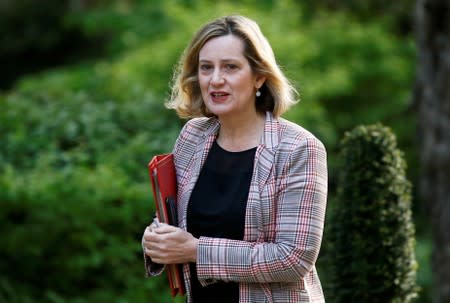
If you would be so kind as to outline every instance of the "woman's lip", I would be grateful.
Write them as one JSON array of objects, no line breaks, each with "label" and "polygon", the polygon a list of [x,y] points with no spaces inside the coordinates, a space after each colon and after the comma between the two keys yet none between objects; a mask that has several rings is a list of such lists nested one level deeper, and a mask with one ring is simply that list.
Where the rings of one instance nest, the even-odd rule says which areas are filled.
[{"label": "woman's lip", "polygon": [[213,102],[223,102],[227,100],[230,94],[229,94],[225,92],[211,92],[210,95]]},{"label": "woman's lip", "polygon": [[214,97],[223,97],[229,95],[228,93],[224,92],[211,92],[210,95]]}]

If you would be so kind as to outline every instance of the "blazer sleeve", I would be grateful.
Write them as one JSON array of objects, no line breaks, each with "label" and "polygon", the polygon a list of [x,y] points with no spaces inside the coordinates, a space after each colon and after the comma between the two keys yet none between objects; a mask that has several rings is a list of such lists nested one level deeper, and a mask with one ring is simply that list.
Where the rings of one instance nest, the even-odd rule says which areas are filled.
[{"label": "blazer sleeve", "polygon": [[322,143],[314,137],[309,137],[303,139],[288,155],[281,171],[278,175],[279,181],[271,204],[276,212],[275,234],[275,242],[252,242],[215,238],[201,237],[199,241],[197,259],[197,271],[200,282],[204,285],[208,284],[215,280],[268,283],[269,282],[294,282],[302,279],[312,270],[319,253],[323,232],[327,194],[327,165],[326,152]]},{"label": "blazer sleeve", "polygon": [[[149,256],[145,255],[145,251],[144,254],[144,268],[145,266],[146,277],[151,277],[159,275],[165,270],[165,265],[160,264],[153,262]],[[187,127],[187,123],[186,123],[181,130],[176,140],[173,148],[172,153],[176,154],[180,153],[177,151],[181,148],[178,146],[183,145],[183,137]],[[142,248],[144,252],[144,249],[143,245],[142,243]]]},{"label": "blazer sleeve", "polygon": [[[146,274],[146,277],[151,277],[159,275],[164,271],[165,267],[165,265],[156,263],[151,260],[151,258],[144,253],[144,262]],[[144,248],[142,244],[142,248],[144,251]]]}]

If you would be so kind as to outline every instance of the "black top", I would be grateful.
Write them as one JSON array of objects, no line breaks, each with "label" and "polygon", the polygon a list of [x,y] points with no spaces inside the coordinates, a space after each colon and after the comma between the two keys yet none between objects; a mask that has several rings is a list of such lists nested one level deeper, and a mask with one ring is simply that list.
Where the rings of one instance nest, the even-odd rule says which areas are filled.
[{"label": "black top", "polygon": [[[253,165],[256,147],[242,152],[229,152],[221,148],[218,144],[214,142],[191,195],[187,211],[187,230],[198,238],[202,236],[242,240],[244,235],[245,215],[247,201],[253,169]],[[230,303],[239,301],[239,287],[237,282],[218,282],[203,288],[198,281],[195,263],[190,263],[193,303],[211,302],[218,303],[223,302]]]}]

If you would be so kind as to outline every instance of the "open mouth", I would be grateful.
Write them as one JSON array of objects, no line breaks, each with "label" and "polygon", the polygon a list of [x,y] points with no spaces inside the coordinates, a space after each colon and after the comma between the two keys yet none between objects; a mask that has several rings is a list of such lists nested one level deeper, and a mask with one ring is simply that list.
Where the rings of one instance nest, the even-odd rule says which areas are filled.
[{"label": "open mouth", "polygon": [[216,98],[218,97],[222,97],[230,95],[228,93],[220,92],[214,92],[216,93],[211,93],[211,96]]}]

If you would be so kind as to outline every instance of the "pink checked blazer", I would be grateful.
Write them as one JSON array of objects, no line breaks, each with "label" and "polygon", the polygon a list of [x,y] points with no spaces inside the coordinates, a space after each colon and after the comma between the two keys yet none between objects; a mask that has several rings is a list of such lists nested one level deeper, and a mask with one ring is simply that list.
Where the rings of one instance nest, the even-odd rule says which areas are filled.
[{"label": "pink checked blazer", "polygon": [[[298,303],[307,302],[316,303],[325,302],[320,281],[316,271],[315,264],[320,249],[323,231],[327,196],[327,164],[325,148],[319,140],[303,128],[282,118],[275,119],[269,111],[266,115],[264,135],[256,151],[253,174],[251,182],[246,211],[244,239],[242,241],[217,238],[200,237],[199,241],[196,266],[201,284],[207,285],[219,280],[240,282],[240,303],[293,302]],[[219,121],[215,118],[196,118],[187,122],[180,133],[173,150],[178,182],[178,215],[180,228],[186,230],[186,220],[187,204],[202,167],[220,128]],[[186,263],[183,267],[187,292],[187,302],[193,302],[190,296],[189,267]]]}]

